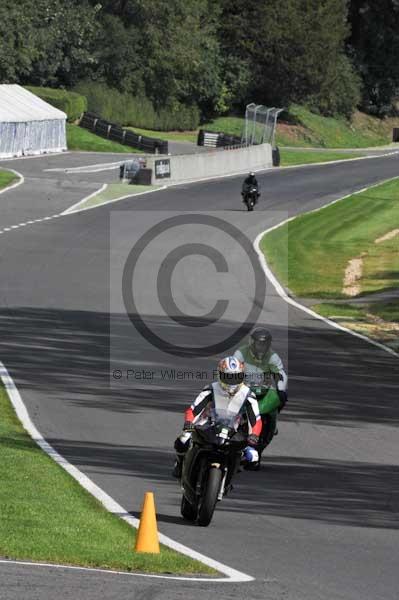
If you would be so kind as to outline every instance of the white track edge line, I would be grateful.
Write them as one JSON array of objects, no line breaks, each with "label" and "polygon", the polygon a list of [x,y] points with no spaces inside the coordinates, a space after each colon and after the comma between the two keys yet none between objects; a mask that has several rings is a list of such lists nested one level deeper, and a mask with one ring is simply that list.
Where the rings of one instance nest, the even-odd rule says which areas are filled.
[{"label": "white track edge line", "polygon": [[[170,580],[181,580],[190,582],[223,582],[221,583],[231,582],[230,578],[227,580],[224,578],[212,578],[214,579],[203,577],[199,578],[168,575],[161,575],[145,573],[138,573],[126,571],[121,571],[109,569],[104,569],[87,567],[83,567],[72,565],[57,564],[53,563],[26,561],[22,560],[0,559],[0,564],[4,564],[28,566],[61,569],[65,569],[78,571],[91,572],[94,574],[98,573],[116,575],[124,575],[132,577],[139,577],[154,578]],[[267,579],[263,582],[268,582],[275,581],[275,579]]]},{"label": "white track edge line", "polygon": [[[131,526],[137,529],[139,525],[139,520],[131,515],[110,496],[83,473],[54,449],[42,436],[31,420],[26,407],[14,382],[3,362],[0,360],[0,376],[12,405],[20,421],[24,428],[39,447],[59,465],[66,471],[85,489],[99,501],[111,513],[123,519]],[[160,542],[172,549],[217,570],[227,576],[226,578],[210,578],[172,577],[176,579],[196,581],[228,582],[233,583],[254,581],[253,577],[221,563],[173,540],[163,534],[159,534]],[[162,575],[157,575],[156,578],[172,578]],[[153,575],[145,574],[144,576],[153,577]]]},{"label": "white track edge line", "polygon": [[[110,200],[101,203],[94,206],[79,209],[78,207],[91,198],[96,195],[103,192],[107,186],[107,184],[95,192],[84,198],[58,215],[63,216],[102,207],[113,202],[129,198],[159,191],[178,186],[187,185],[221,179],[237,177],[248,171],[242,170],[236,172],[208,177],[166,184],[155,189],[142,192],[129,194]],[[256,169],[256,173],[271,173],[285,171],[291,169],[297,169],[321,166],[326,166],[334,164],[359,160],[364,160],[374,158],[383,158],[395,154],[399,154],[399,150],[382,154],[365,156],[349,159],[345,159],[299,165],[292,165],[284,167],[267,167]],[[66,169],[47,169],[47,171],[53,170],[62,171],[67,171],[71,169],[67,167]],[[74,169],[82,169],[86,167],[71,167]],[[103,163],[107,165],[112,163]]]},{"label": "white track edge line", "polygon": [[49,158],[63,156],[67,154],[70,154],[74,151],[64,150],[63,151],[55,152],[47,152],[40,154],[28,156],[10,157],[8,157],[0,158],[0,163],[3,162],[7,162],[25,160],[29,160],[41,158]]},{"label": "white track edge line", "polygon": [[103,184],[100,188],[90,194],[71,206],[61,213],[60,214],[64,216],[65,215],[71,212],[79,212],[77,208],[85,202],[94,196],[103,192],[108,186],[108,184]]},{"label": "white track edge line", "polygon": [[127,161],[120,160],[116,162],[100,163],[95,163],[95,164],[76,167],[61,167],[55,168],[43,169],[43,172],[62,172],[74,174],[75,173],[93,173],[110,170],[114,170],[118,168],[122,164]]},{"label": "white track edge line", "polygon": [[385,158],[394,155],[399,154],[399,150],[396,150],[388,152],[379,154],[375,154],[345,159],[339,159],[331,161],[318,162],[312,163],[305,163],[301,164],[276,167],[273,168],[274,171],[278,171],[299,168],[306,168],[318,166],[325,166],[351,162],[356,161],[364,160],[381,158]]},{"label": "white track edge line", "polygon": [[[385,158],[394,154],[399,154],[399,149],[398,151],[375,155],[363,156],[355,158],[345,159],[315,163],[292,165],[280,167],[265,167],[255,168],[253,172],[260,173],[277,173],[282,171],[286,171],[290,169],[299,169],[313,167],[324,166],[355,161],[377,158]],[[188,185],[196,183],[200,183],[213,180],[237,177],[238,176],[249,171],[246,169],[235,172],[196,179],[187,180],[178,182],[172,182],[164,186],[167,188],[184,185]]]},{"label": "white track edge line", "polygon": [[25,180],[23,175],[17,171],[11,168],[5,168],[4,170],[10,171],[20,178],[19,179],[19,180],[13,184],[4,188],[5,189],[0,190],[0,194],[7,192],[23,184]]},{"label": "white track edge line", "polygon": [[381,181],[339,198],[321,207],[290,217],[258,234],[253,243],[254,248],[266,277],[272,284],[279,296],[288,303],[315,318],[324,322],[330,326],[358,338],[387,352],[398,359],[399,355],[389,347],[366,336],[345,327],[319,314],[290,297],[269,267],[264,254],[260,248],[260,244],[263,237],[272,231],[281,227],[300,216],[320,211],[336,203],[355,195],[366,192],[370,189],[399,178],[399,176],[395,176]]},{"label": "white track edge line", "polygon": [[[71,214],[75,214],[94,209],[99,208],[108,204],[116,202],[122,200],[152,193],[162,190],[166,189],[167,187],[165,184],[164,186],[160,186],[154,189],[147,190],[140,192],[134,193],[134,192],[126,195],[105,201],[95,205],[81,208],[76,210],[72,210],[73,207],[71,207],[62,213],[61,212],[60,216],[66,216]],[[90,199],[93,195],[92,195],[82,200],[78,205]],[[101,193],[100,189],[97,193]],[[73,206],[78,206],[77,204]]]}]

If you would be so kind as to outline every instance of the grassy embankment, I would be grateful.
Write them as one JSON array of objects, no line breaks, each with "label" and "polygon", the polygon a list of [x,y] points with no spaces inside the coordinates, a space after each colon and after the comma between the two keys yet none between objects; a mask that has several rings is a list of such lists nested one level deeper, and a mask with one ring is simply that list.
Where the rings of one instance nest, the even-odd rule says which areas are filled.
[{"label": "grassy embankment", "polygon": [[288,149],[280,147],[281,166],[296,166],[306,164],[322,163],[340,160],[346,160],[356,158],[364,155],[360,153],[350,152],[328,151],[300,150]]},{"label": "grassy embankment", "polygon": [[0,169],[0,190],[4,189],[18,180],[18,176],[14,173],[7,170]]},{"label": "grassy embankment", "polygon": [[358,111],[354,113],[351,122],[343,118],[324,117],[311,112],[303,106],[293,105],[289,109],[288,119],[279,120],[276,140],[279,146],[315,147],[324,148],[362,148],[378,146],[389,144],[392,139],[392,127],[398,126],[398,119],[389,118],[381,119],[367,115]]},{"label": "grassy embankment", "polygon": [[73,124],[67,123],[67,145],[69,150],[76,150],[92,152],[128,153],[126,154],[138,153],[142,153],[141,151],[98,136],[85,129]]},{"label": "grassy embankment", "polygon": [[[302,215],[266,235],[260,244],[270,266],[282,283],[299,297],[314,299],[314,310],[355,330],[386,343],[399,350],[399,300],[398,296],[374,302],[372,295],[395,290],[399,287],[399,208],[399,178],[359,194],[354,195],[335,204],[313,213]],[[352,283],[357,287],[351,291],[344,284],[348,266],[354,258],[359,259]],[[361,304],[355,301],[366,295],[371,295]],[[351,299],[351,303],[346,303],[345,299]],[[329,301],[320,303],[321,298]],[[388,233],[392,234],[381,240]]]},{"label": "grassy embankment", "polygon": [[[279,120],[276,137],[276,144],[280,147],[281,157],[281,164],[285,166],[354,158],[361,155],[356,153],[339,153],[336,149],[373,147],[387,144],[391,142],[392,127],[398,124],[397,119],[378,119],[359,112],[355,113],[351,122],[341,118],[324,117],[314,114],[304,107],[293,105],[290,109],[286,120]],[[204,129],[217,132],[222,131],[232,135],[241,136],[244,125],[244,118],[231,116],[217,118],[211,122],[201,125]],[[197,132],[167,132],[147,130],[131,127],[138,133],[172,141],[189,141],[195,143],[197,138]],[[318,148],[321,152],[298,150],[301,148]],[[297,150],[285,148],[285,146],[297,147]],[[329,152],[329,147],[335,150]]]},{"label": "grassy embankment", "polygon": [[[80,211],[96,207],[128,197],[141,194],[160,187],[162,186],[148,185],[137,185],[139,184],[127,185],[126,183],[108,184],[106,189],[89,198],[76,209]],[[69,211],[74,213],[74,210]]]},{"label": "grassy embankment", "polygon": [[37,446],[23,429],[14,412],[4,388],[0,385],[0,478],[3,483],[0,487],[0,556],[10,558],[142,572],[191,574],[196,573],[216,573],[208,567],[162,546],[160,555],[134,553],[136,531],[125,522],[108,512],[72,478]]},{"label": "grassy embankment", "polygon": [[[281,149],[281,164],[285,166],[354,158],[361,155],[356,153],[341,153],[338,149],[353,148],[364,148],[389,144],[391,140],[392,127],[398,124],[397,119],[378,119],[356,111],[350,123],[343,118],[323,117],[313,113],[302,106],[292,105],[285,120],[279,119],[276,136],[276,143]],[[68,147],[73,150],[133,153],[139,151],[99,137],[72,124],[67,125]],[[232,135],[241,136],[244,125],[244,118],[231,116],[217,118],[200,126],[209,131],[222,131]],[[129,128],[139,134],[171,141],[185,141],[196,143],[197,131],[155,131],[134,127]],[[307,151],[306,148],[317,148],[320,152]],[[298,149],[286,148],[287,145]]]}]

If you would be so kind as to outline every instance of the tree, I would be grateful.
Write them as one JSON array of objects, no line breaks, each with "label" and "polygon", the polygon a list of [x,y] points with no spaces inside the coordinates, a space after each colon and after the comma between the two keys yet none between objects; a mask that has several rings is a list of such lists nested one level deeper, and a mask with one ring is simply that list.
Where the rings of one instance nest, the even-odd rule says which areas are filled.
[{"label": "tree", "polygon": [[[104,76],[108,84],[122,91],[127,90],[136,95],[143,93],[153,102],[156,108],[161,108],[166,105],[177,111],[181,102],[187,105],[199,105],[204,112],[212,112],[219,104],[220,97],[224,94],[220,77],[221,62],[217,32],[217,24],[220,11],[218,1],[206,0],[104,0],[100,16],[104,34],[101,47],[98,54],[100,67],[95,77],[100,73]],[[90,0],[93,6],[96,0]]]},{"label": "tree", "polygon": [[353,56],[363,81],[362,107],[368,112],[383,115],[393,110],[399,87],[399,0],[351,0],[350,5],[349,18],[352,28],[352,32],[349,42],[349,51]]},{"label": "tree", "polygon": [[[246,96],[257,102],[272,105],[288,105],[293,102],[305,102],[327,113],[338,112],[340,105],[339,99],[334,92],[339,77],[345,76],[350,91],[351,105],[347,112],[351,111],[358,97],[358,83],[350,63],[344,53],[344,43],[348,33],[346,0],[268,0],[262,3],[252,0],[235,0],[231,2],[224,0],[222,35],[224,52],[230,56],[229,66],[246,82]],[[231,72],[227,71],[224,77],[231,76]]]},{"label": "tree", "polygon": [[3,81],[59,86],[72,86],[94,66],[96,60],[93,51],[96,28],[95,24],[97,8],[89,6],[87,1],[69,0],[22,0],[17,3],[7,0],[0,5],[0,76]]}]

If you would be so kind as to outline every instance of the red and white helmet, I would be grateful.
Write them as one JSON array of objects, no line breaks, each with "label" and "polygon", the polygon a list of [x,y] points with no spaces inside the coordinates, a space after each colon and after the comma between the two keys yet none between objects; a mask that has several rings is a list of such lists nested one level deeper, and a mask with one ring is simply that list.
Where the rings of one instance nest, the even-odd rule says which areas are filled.
[{"label": "red and white helmet", "polygon": [[220,385],[231,395],[235,394],[244,382],[245,374],[244,367],[244,363],[233,356],[228,356],[228,357],[221,359],[218,364],[218,377]]}]

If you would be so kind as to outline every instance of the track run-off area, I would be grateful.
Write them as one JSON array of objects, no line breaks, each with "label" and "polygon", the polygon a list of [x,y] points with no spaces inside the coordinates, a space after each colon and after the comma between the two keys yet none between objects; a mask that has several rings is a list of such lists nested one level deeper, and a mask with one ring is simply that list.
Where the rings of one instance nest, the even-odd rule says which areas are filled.
[{"label": "track run-off area", "polygon": [[[399,159],[397,155],[318,166],[269,171],[258,175],[262,196],[253,214],[244,211],[240,196],[242,176],[176,186],[82,212],[43,220],[61,213],[118,176],[116,170],[68,173],[50,170],[117,161],[119,156],[71,153],[59,156],[1,162],[22,174],[25,183],[0,195],[1,235],[0,358],[13,378],[35,426],[52,447],[137,518],[145,490],[155,492],[159,531],[180,543],[255,578],[249,583],[208,583],[162,580],[4,563],[0,563],[1,596],[7,598],[53,598],[55,585],[59,597],[159,599],[219,599],[354,600],[397,598],[399,533],[398,358],[362,340],[336,329],[284,301],[267,280],[265,297],[254,292],[253,280],[265,276],[257,257],[244,252],[234,239],[213,226],[216,218],[243,232],[251,244],[260,233],[297,214],[321,207],[341,197],[399,174]],[[262,471],[238,473],[232,494],[219,504],[209,528],[196,527],[180,519],[180,488],[171,475],[174,439],[182,426],[184,408],[208,381],[177,377],[173,369],[212,374],[220,354],[200,356],[190,347],[223,341],[246,319],[252,305],[258,306],[258,321],[272,329],[275,348],[288,366],[290,400],[279,421],[279,434],[265,453]],[[171,218],[190,217],[201,214],[200,223],[167,227],[142,253],[142,265],[138,262],[133,287],[137,309],[151,330],[164,340],[190,348],[184,356],[167,352],[141,335],[127,316],[121,288],[125,262],[132,248],[146,232]],[[209,257],[184,254],[168,279],[156,277],[163,260],[174,249],[191,243],[206,245],[225,257],[229,269],[216,269]],[[203,325],[195,328],[189,320],[177,322],[166,315],[168,280],[178,309]],[[204,317],[221,298],[231,301],[225,316],[210,325]],[[154,373],[134,380],[127,372]]]}]

